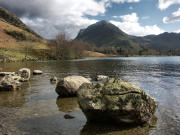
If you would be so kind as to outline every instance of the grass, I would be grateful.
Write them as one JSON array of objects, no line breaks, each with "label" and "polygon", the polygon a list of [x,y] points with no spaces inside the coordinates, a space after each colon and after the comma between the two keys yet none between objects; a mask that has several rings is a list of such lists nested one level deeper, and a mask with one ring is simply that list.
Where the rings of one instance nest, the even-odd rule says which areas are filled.
[{"label": "grass", "polygon": [[0,19],[0,61],[2,61],[6,59],[8,61],[13,61],[32,60],[46,60],[48,57],[50,53],[50,50],[46,43],[46,41],[40,37],[32,33],[11,24],[5,20],[1,18]]},{"label": "grass", "polygon": [[14,61],[31,60],[43,60],[48,59],[48,57],[50,50],[47,45],[39,42],[17,42],[12,44],[15,44],[13,45],[7,45],[11,43],[9,43],[6,45],[0,47],[0,57],[1,55],[0,59],[1,61],[3,60],[2,57],[4,57],[9,61]]}]

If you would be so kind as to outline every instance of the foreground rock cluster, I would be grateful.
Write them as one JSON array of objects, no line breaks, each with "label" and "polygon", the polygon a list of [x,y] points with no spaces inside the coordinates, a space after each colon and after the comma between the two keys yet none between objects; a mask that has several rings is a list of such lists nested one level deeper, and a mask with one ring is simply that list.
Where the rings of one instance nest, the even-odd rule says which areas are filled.
[{"label": "foreground rock cluster", "polygon": [[[11,91],[16,90],[20,88],[24,82],[28,82],[30,80],[31,74],[31,70],[27,68],[22,68],[20,69],[16,72],[2,72],[2,68],[0,71],[0,91]],[[39,70],[34,70],[33,73],[33,75],[39,75],[43,74],[43,72]]]},{"label": "foreground rock cluster", "polygon": [[21,69],[17,72],[1,72],[0,75],[1,76],[0,83],[0,91],[11,91],[16,90],[20,88],[23,82],[25,82],[29,81],[31,74],[31,73],[30,69],[26,68],[23,68]]},{"label": "foreground rock cluster", "polygon": [[59,81],[57,85],[56,90],[60,97],[66,97],[77,96],[79,105],[82,110],[86,116],[88,121],[93,122],[100,122],[131,123],[136,123],[140,124],[149,122],[153,116],[157,108],[157,104],[155,100],[138,87],[128,82],[124,81],[120,79],[110,78],[106,76],[97,76],[97,79],[92,79],[92,82],[85,78],[80,76],[69,76]]}]

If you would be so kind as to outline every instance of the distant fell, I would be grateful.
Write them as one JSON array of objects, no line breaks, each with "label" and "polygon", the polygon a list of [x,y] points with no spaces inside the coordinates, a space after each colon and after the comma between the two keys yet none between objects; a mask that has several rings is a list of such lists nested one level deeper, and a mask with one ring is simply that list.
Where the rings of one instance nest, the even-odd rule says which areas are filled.
[{"label": "distant fell", "polygon": [[180,54],[180,34],[178,33],[170,33],[166,32],[158,35],[149,35],[140,37],[136,36],[129,35],[127,34],[111,23],[103,20],[89,26],[85,29],[80,30],[79,34],[77,35],[76,39],[85,41],[89,43],[94,44],[98,47],[107,47],[105,46],[118,47],[128,50],[127,52],[131,51],[135,52],[139,51],[140,53],[143,51],[151,50],[151,53],[154,49],[158,55],[159,51],[163,51],[165,55],[169,51],[175,50],[174,54]]},{"label": "distant fell", "polygon": [[128,49],[130,51],[137,51],[141,49],[139,45],[134,42],[130,39],[129,39],[127,34],[119,29],[119,28],[111,23],[104,20],[103,20],[89,26],[85,29],[81,29],[79,33],[76,38],[77,40],[81,40],[89,43],[94,44],[99,47],[108,46],[114,46]]}]

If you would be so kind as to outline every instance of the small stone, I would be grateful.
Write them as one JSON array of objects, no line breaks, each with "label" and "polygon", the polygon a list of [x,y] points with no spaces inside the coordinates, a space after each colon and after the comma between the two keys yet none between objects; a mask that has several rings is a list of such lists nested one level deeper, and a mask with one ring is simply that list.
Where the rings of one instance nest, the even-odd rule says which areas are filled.
[{"label": "small stone", "polygon": [[40,70],[34,70],[33,73],[33,75],[40,75],[44,73]]},{"label": "small stone", "polygon": [[53,76],[50,80],[51,83],[56,83],[57,81],[57,77],[55,76]]}]

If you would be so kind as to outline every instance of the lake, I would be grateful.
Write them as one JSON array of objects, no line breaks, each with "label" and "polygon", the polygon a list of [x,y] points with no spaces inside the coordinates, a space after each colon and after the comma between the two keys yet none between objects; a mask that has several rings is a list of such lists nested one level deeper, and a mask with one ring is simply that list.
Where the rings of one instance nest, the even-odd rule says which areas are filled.
[{"label": "lake", "polygon": [[[90,58],[67,61],[30,62],[20,63],[10,63],[0,64],[0,67],[5,71],[16,71],[21,68],[26,67],[32,70],[37,69],[42,70],[45,74],[38,76],[32,76],[30,82],[25,84],[22,90],[11,92],[0,92],[0,124],[4,127],[13,135],[98,135],[149,135],[180,135],[180,57],[115,57],[111,58]],[[113,77],[117,77],[136,84],[145,91],[157,100],[158,104],[158,108],[155,115],[157,118],[157,123],[156,127],[149,128],[148,126],[140,126],[134,127],[97,124],[88,124],[84,115],[79,108],[76,98],[58,98],[58,96],[55,92],[56,85],[49,82],[50,78],[54,75],[60,78],[70,75],[81,75],[88,78],[90,75],[96,73],[106,75]],[[75,117],[74,119],[65,119],[64,114],[69,114]]]}]

